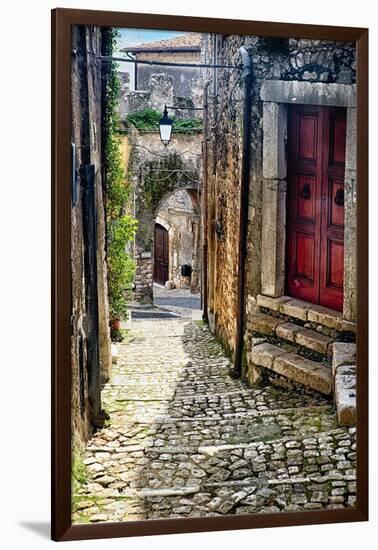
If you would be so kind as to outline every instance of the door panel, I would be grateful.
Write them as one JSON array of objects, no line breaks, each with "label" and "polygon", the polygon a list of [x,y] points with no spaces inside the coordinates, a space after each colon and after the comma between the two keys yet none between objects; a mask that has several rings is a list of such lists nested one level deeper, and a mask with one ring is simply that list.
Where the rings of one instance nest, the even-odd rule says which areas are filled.
[{"label": "door panel", "polygon": [[321,136],[322,120],[317,107],[303,106],[301,108],[291,109],[289,119],[288,168],[287,265],[287,276],[286,281],[287,293],[295,297],[313,302],[317,302],[319,291],[319,260],[320,238],[317,228],[320,223],[321,207],[318,199],[321,186],[321,162],[318,157],[318,152],[321,147]]},{"label": "door panel", "polygon": [[168,231],[162,226],[158,224],[155,224],[154,237],[154,282],[164,285],[169,277],[169,265],[168,261],[169,255],[169,250]]},{"label": "door panel", "polygon": [[344,231],[344,179],[345,159],[346,109],[315,106],[289,106],[288,145],[287,239],[287,267],[286,290],[288,294],[314,303],[318,303],[342,311],[343,295]]},{"label": "door panel", "polygon": [[344,183],[345,161],[346,127],[346,110],[341,108],[326,108],[324,112],[324,126],[325,134],[323,152],[322,218],[320,231],[322,240],[321,253],[321,267],[320,280],[319,303],[341,311],[343,306],[344,243]]}]

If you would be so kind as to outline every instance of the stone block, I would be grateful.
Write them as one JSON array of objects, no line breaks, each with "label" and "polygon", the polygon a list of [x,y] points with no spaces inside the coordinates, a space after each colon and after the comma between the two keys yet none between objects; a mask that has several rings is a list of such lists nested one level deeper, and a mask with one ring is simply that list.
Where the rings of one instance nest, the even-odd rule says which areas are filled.
[{"label": "stone block", "polygon": [[296,334],[295,339],[296,343],[307,348],[317,352],[321,354],[327,354],[328,347],[331,342],[332,344],[332,338],[326,336],[313,330],[306,329],[301,331]]},{"label": "stone block", "polygon": [[299,319],[303,321],[307,321],[307,313],[312,304],[304,301],[295,299],[292,299],[287,301],[280,304],[280,312],[286,315]]},{"label": "stone block", "polygon": [[303,327],[289,322],[277,326],[276,333],[277,336],[286,340],[293,342],[295,342],[295,338],[297,333],[307,330]]},{"label": "stone block", "polygon": [[351,332],[356,333],[357,326],[355,322],[347,320],[348,319],[340,319],[338,325],[338,330],[341,331]]},{"label": "stone block", "polygon": [[285,280],[285,238],[286,234],[285,230],[286,218],[286,181],[275,179],[265,179],[263,182],[262,199],[262,215],[261,252],[261,289],[263,294],[275,297],[281,296],[284,292]]},{"label": "stone block", "polygon": [[291,298],[287,296],[283,296],[277,297],[275,298],[261,294],[257,296],[257,303],[259,307],[262,307],[278,312],[280,308],[280,304],[288,301],[292,299]]},{"label": "stone block", "polygon": [[354,425],[356,422],[356,371],[355,366],[340,366],[337,370],[335,378],[335,400],[339,425],[346,426]]},{"label": "stone block", "polygon": [[272,317],[268,315],[264,314],[259,314],[257,315],[253,315],[248,321],[248,329],[254,332],[270,335],[274,335],[276,328],[280,323],[281,324],[285,322],[281,319]]},{"label": "stone block", "polygon": [[286,164],[285,145],[287,130],[287,114],[286,105],[282,104],[268,102],[263,104],[263,177],[269,179],[284,179],[286,176]]},{"label": "stone block", "polygon": [[245,380],[248,386],[251,387],[258,385],[262,378],[262,368],[252,363],[251,358],[251,354],[248,354],[248,363],[247,370],[245,376]]},{"label": "stone block", "polygon": [[286,377],[318,391],[329,396],[332,390],[331,383],[332,378],[331,369],[323,364],[314,362],[292,353],[287,353],[287,354],[279,356],[275,359],[272,368],[273,371]]},{"label": "stone block", "polygon": [[332,375],[334,379],[336,372],[338,368],[344,365],[356,365],[356,344],[352,343],[334,342],[333,347],[332,370]]},{"label": "stone block", "polygon": [[325,326],[329,328],[339,329],[340,323],[342,319],[342,314],[338,311],[327,308],[323,306],[310,304],[311,305],[308,311],[308,321],[317,323]]},{"label": "stone block", "polygon": [[272,369],[273,363],[276,357],[286,353],[284,349],[278,347],[268,343],[264,343],[253,347],[251,354],[252,362],[256,365],[271,369]]}]

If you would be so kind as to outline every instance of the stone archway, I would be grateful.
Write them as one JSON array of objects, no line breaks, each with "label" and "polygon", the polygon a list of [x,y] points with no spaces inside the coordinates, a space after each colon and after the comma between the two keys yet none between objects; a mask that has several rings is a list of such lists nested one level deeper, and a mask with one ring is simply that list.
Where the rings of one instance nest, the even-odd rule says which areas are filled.
[{"label": "stone archway", "polygon": [[[192,292],[199,292],[200,252],[198,239],[200,235],[200,217],[197,203],[192,198],[192,193],[196,198],[197,190],[193,189],[179,189],[164,197],[158,206],[156,215],[155,222],[163,227],[168,231],[169,241],[169,252],[168,263],[169,267],[168,280],[170,288],[190,288]],[[190,274],[182,274],[182,266],[189,266]],[[154,255],[156,263],[156,238]]]},{"label": "stone archway", "polygon": [[[196,147],[193,152],[193,136],[192,136],[189,149],[188,138],[175,138],[176,144],[167,155],[161,152],[161,143],[157,145],[158,154],[153,149],[141,146],[133,160],[135,207],[135,216],[138,221],[138,229],[135,241],[135,250],[136,270],[134,298],[137,302],[146,304],[153,303],[153,273],[154,251],[154,225],[160,209],[169,196],[179,191],[189,192],[190,201],[192,202],[196,218],[195,242],[197,251],[199,250],[200,221],[199,208],[199,201],[194,205],[198,193],[200,177],[200,137],[196,136]],[[199,273],[198,258],[195,264],[195,284],[198,288]],[[176,282],[178,277],[177,270],[180,268],[178,258],[176,262],[172,261],[172,267],[176,264]]]}]

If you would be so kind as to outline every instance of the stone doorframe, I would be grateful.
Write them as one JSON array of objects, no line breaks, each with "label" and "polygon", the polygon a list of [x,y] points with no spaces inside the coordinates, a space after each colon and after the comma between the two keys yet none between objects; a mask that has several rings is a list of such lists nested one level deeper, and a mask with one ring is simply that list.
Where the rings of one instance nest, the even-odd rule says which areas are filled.
[{"label": "stone doorframe", "polygon": [[261,294],[273,297],[279,297],[285,293],[285,264],[286,214],[287,158],[286,153],[287,131],[287,108],[289,104],[303,104],[346,107],[347,111],[345,179],[345,193],[344,287],[343,318],[356,322],[357,267],[356,262],[356,86],[344,84],[292,81],[270,80],[264,82],[261,88],[260,95],[263,105],[263,175],[262,220],[261,279]]}]

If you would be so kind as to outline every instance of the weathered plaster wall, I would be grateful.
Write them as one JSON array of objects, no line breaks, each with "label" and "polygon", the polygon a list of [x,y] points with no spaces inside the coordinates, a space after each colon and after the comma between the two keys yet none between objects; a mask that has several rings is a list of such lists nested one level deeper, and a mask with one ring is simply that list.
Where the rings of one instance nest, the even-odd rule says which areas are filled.
[{"label": "weathered plaster wall", "polygon": [[[101,117],[103,82],[97,66],[86,52],[93,51],[101,55],[103,34],[100,28],[72,27],[72,46],[76,53],[72,58],[71,81],[72,125],[72,142],[76,147],[76,165],[95,164],[95,193],[97,224],[97,295],[98,315],[94,319],[86,297],[86,287],[88,283],[88,276],[85,263],[85,245],[82,183],[79,176],[77,182],[78,187],[77,202],[72,206],[71,219],[71,263],[72,285],[72,431],[74,443],[82,443],[90,436],[99,419],[101,408],[99,397],[100,393],[100,372],[103,380],[108,377],[111,366],[111,357],[108,321],[107,280],[105,257],[105,223],[103,193]],[[90,364],[88,350],[90,345],[98,345],[97,364]],[[98,343],[91,341],[94,327],[98,330]],[[91,387],[91,382],[95,377],[98,381],[98,388]]]},{"label": "weathered plaster wall", "polygon": [[[248,238],[248,253],[246,265],[246,291],[247,325],[256,310],[256,297],[261,291],[261,273],[264,260],[270,275],[269,284],[273,295],[280,295],[284,282],[284,273],[280,272],[277,258],[285,252],[285,234],[286,212],[284,207],[286,192],[286,168],[282,173],[282,162],[286,166],[285,148],[278,150],[270,148],[268,140],[264,143],[264,110],[271,112],[271,120],[275,121],[275,131],[285,136],[286,128],[285,109],[276,106],[274,98],[270,99],[271,103],[263,102],[262,89],[275,90],[275,81],[287,81],[299,95],[298,103],[303,98],[311,102],[319,93],[318,83],[325,83],[329,86],[339,86],[338,91],[355,83],[355,44],[303,39],[273,39],[232,35],[212,37],[206,34],[203,39],[202,61],[215,63],[220,60],[226,64],[237,65],[241,63],[239,48],[243,45],[248,49],[253,65],[252,104],[252,157],[250,179]],[[238,217],[240,202],[240,185],[243,90],[242,84],[238,82],[239,72],[219,69],[215,71],[208,70],[205,76],[210,82],[210,133],[208,170],[209,174],[209,223],[208,228],[209,250],[209,318],[211,326],[228,348],[234,349],[237,309],[237,254],[239,238]],[[261,238],[269,236],[272,227],[280,229],[280,239]],[[263,173],[263,153],[271,157],[264,163],[271,168]],[[354,172],[353,165],[349,163],[351,172],[348,176],[351,188]],[[347,290],[349,296],[353,293],[353,281]],[[221,236],[216,236],[215,227],[221,228]],[[353,268],[353,259],[348,266]],[[277,195],[284,200],[277,201]]]},{"label": "weathered plaster wall", "polygon": [[191,288],[191,278],[181,276],[181,266],[186,264],[192,267],[196,262],[195,256],[197,252],[195,248],[195,242],[196,232],[199,221],[199,212],[194,210],[192,200],[186,191],[176,191],[163,201],[157,213],[156,222],[160,224],[168,230],[169,238],[169,281],[172,282],[175,288]]}]

